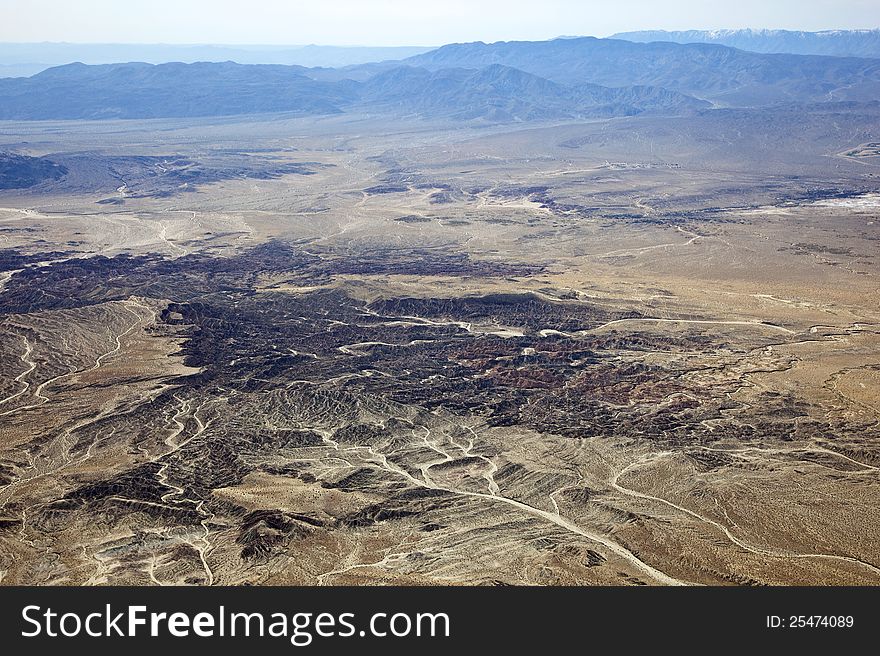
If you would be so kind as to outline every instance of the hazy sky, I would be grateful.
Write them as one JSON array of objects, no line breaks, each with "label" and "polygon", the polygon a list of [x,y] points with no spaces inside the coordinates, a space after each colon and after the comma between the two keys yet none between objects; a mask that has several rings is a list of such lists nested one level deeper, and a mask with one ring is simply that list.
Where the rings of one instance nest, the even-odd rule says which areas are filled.
[{"label": "hazy sky", "polygon": [[880,20],[880,0],[438,0],[434,1],[398,0],[113,0],[0,0],[0,41],[61,41],[91,43],[177,43],[387,45],[436,45],[452,42],[481,40],[544,39],[562,35],[586,35],[605,36],[618,31],[645,29],[690,29],[760,27],[810,30],[877,27]]}]

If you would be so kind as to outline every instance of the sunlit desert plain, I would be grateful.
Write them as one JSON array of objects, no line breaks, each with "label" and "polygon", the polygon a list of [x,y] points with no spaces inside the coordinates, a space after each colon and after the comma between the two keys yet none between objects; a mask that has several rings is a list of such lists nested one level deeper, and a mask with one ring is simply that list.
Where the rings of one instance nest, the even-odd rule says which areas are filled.
[{"label": "sunlit desert plain", "polygon": [[53,162],[35,186],[0,191],[0,576],[2,584],[615,585],[698,584],[880,584],[880,108],[842,103],[798,109],[726,109],[685,116],[639,116],[501,124],[388,118],[373,114],[91,121],[3,122],[3,148]]}]

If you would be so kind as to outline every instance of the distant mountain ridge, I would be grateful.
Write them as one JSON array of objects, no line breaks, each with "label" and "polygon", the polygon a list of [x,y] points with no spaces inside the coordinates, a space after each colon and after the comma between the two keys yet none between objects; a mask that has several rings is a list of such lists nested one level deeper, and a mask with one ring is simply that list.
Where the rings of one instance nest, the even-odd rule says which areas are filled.
[{"label": "distant mountain ridge", "polygon": [[714,44],[681,44],[666,42],[638,43],[623,40],[583,37],[534,42],[525,41],[451,44],[407,59],[405,63],[433,70],[455,67],[480,68],[493,64],[504,64],[565,85],[596,84],[613,87],[640,85],[661,87],[723,104],[746,106],[782,102],[819,102],[829,100],[871,101],[880,96],[880,59],[830,57],[813,55],[766,54],[748,52]]},{"label": "distant mountain ridge", "polygon": [[188,64],[176,63],[156,65],[137,63],[90,66],[79,63],[49,69],[29,78],[0,79],[0,119],[24,120],[191,117],[278,112],[290,112],[313,115],[360,111],[418,115],[428,118],[483,119],[493,121],[512,121],[630,115],[646,112],[682,113],[708,107],[707,103],[664,89],[641,87],[611,89],[597,85],[565,86],[509,67],[494,65],[477,70],[459,68],[434,72],[410,66],[384,66],[362,82],[319,69],[272,65],[245,65],[229,62]]},{"label": "distant mountain ridge", "polygon": [[442,119],[502,122],[624,116],[645,113],[686,114],[715,106],[744,107],[768,106],[782,103],[869,102],[880,97],[880,59],[754,53],[714,44],[636,43],[622,40],[585,37],[547,41],[451,44],[401,61],[389,61],[338,68],[310,68],[299,66],[203,62],[158,64],[132,63],[89,66],[79,63],[52,68],[31,77],[0,79],[0,120],[147,118],[220,116],[279,112],[315,115],[357,112]]},{"label": "distant mountain ridge", "polygon": [[270,65],[243,65],[228,62],[187,64],[175,63],[156,65],[141,63],[113,64],[93,66],[76,63],[49,69],[29,78],[0,79],[0,119],[78,119],[191,117],[289,111],[310,114],[339,113],[341,105],[351,100],[352,92],[346,84],[320,82],[303,75],[301,67]]},{"label": "distant mountain ridge", "polygon": [[49,68],[73,62],[95,65],[134,61],[157,64],[172,62],[192,63],[233,61],[243,64],[264,64],[297,65],[309,67],[340,67],[387,60],[397,60],[427,51],[433,48],[414,46],[380,47],[308,45],[294,46],[145,44],[84,44],[51,43],[0,43],[0,77],[29,76]]},{"label": "distant mountain ridge", "polygon": [[880,58],[880,29],[848,30],[830,30],[814,32],[773,29],[721,29],[723,30],[651,31],[624,32],[615,34],[609,38],[638,42],[712,43],[760,53],[779,53]]},{"label": "distant mountain ridge", "polygon": [[666,112],[679,113],[707,108],[708,103],[669,90],[647,87],[610,88],[597,85],[565,86],[511,67],[494,64],[481,69],[443,69],[433,72],[421,68],[401,67],[376,75],[364,84],[364,98],[376,106],[385,106],[411,113],[460,119],[486,118],[491,120],[510,121],[632,115],[645,112]]}]

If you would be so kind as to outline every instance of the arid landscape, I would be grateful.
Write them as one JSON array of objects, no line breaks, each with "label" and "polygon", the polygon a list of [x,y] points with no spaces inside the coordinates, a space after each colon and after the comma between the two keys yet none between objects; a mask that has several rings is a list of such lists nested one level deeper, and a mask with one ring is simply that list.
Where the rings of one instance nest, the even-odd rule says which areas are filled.
[{"label": "arid landscape", "polygon": [[716,108],[675,116],[651,113],[495,123],[363,113],[60,121],[6,121],[0,124],[0,147],[15,181],[0,193],[0,576],[2,584],[663,585],[880,584],[880,107],[876,103],[834,102],[772,108]]}]

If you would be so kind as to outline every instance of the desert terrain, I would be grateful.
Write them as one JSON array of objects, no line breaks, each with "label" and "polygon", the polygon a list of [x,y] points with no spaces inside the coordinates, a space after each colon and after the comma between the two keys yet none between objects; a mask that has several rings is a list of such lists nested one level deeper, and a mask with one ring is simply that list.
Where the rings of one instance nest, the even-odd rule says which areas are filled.
[{"label": "desert terrain", "polygon": [[517,125],[386,119],[375,115],[222,117],[206,119],[7,122],[0,124],[1,148],[54,162],[31,187],[0,191],[0,584],[521,585],[880,584],[880,109],[831,104],[795,110],[728,109],[684,117],[641,116]]}]

